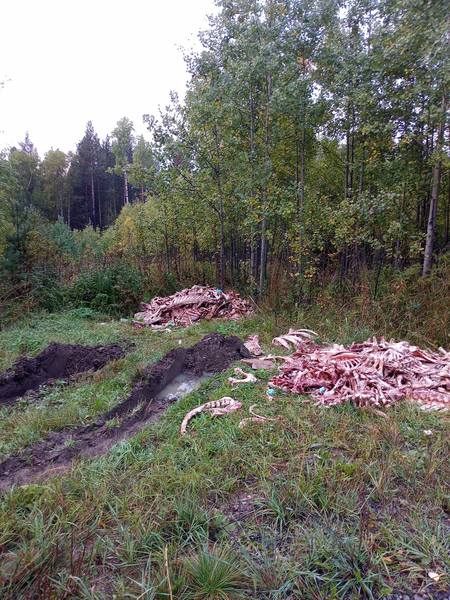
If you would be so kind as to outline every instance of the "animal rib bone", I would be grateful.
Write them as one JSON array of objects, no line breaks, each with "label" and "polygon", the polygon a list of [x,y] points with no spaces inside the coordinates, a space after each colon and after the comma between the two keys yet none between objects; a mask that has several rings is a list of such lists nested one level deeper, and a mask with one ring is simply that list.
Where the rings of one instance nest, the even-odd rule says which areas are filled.
[{"label": "animal rib bone", "polygon": [[272,340],[272,343],[277,346],[283,346],[289,350],[291,343],[295,348],[306,340],[304,339],[310,340],[314,336],[319,335],[311,330],[303,329],[298,330],[294,330],[290,328],[287,334],[277,337]]},{"label": "animal rib bone", "polygon": [[184,436],[186,432],[186,428],[188,423],[191,418],[200,413],[207,410],[211,411],[211,417],[221,416],[236,411],[242,407],[242,403],[237,401],[230,397],[224,397],[219,400],[208,402],[191,410],[184,418],[181,425],[181,435]]},{"label": "animal rib bone", "polygon": [[156,330],[167,323],[176,324],[185,327],[201,319],[210,319],[218,317],[234,321],[253,312],[253,307],[235,291],[222,292],[209,286],[202,286],[196,285],[189,289],[185,289],[168,297],[154,297],[149,304],[142,303],[143,311],[135,314],[133,324],[139,328],[148,326]]},{"label": "animal rib bone", "polygon": [[256,403],[249,408],[249,412],[254,416],[246,418],[242,420],[241,420],[238,426],[238,427],[242,429],[248,422],[259,422],[268,421],[273,422],[281,420],[283,417],[279,414],[277,418],[269,418],[261,416],[255,413],[253,410],[256,405]]}]

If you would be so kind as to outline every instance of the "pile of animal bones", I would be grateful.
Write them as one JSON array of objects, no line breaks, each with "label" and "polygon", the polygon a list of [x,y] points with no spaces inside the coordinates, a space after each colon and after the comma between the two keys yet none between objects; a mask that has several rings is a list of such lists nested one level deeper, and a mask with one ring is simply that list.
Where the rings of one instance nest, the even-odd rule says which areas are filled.
[{"label": "pile of animal bones", "polygon": [[[350,401],[362,408],[369,408],[382,416],[387,417],[378,408],[388,406],[397,401],[407,398],[417,403],[425,410],[450,410],[450,353],[439,347],[440,354],[421,349],[406,342],[388,342],[383,338],[379,341],[374,337],[362,343],[352,344],[347,348],[337,344],[318,346],[311,339],[318,334],[308,330],[289,330],[288,334],[273,339],[273,344],[290,349],[291,343],[296,349],[291,355],[267,356],[269,361],[279,360],[284,362],[279,368],[280,374],[275,376],[269,381],[268,398],[273,401],[274,387],[300,394],[311,394],[317,405],[331,406]],[[185,435],[188,421],[201,412],[209,410],[213,417],[231,413],[242,408],[242,404],[229,396],[198,406],[186,415],[181,426],[181,434]],[[229,382],[233,385],[257,382],[255,376],[236,367],[235,374],[244,378],[229,377]],[[253,404],[248,411],[254,416],[242,419],[238,426],[242,428],[249,422],[281,420],[282,415],[272,419],[255,414]],[[262,354],[257,335],[250,336],[246,344],[255,356]],[[254,363],[259,365],[267,360],[253,359]]]},{"label": "pile of animal bones", "polygon": [[285,361],[279,369],[281,374],[273,377],[268,385],[297,393],[309,393],[316,399],[317,404],[334,405],[351,400],[357,406],[384,407],[402,399],[407,398],[419,404],[426,410],[443,410],[450,409],[450,353],[439,347],[440,353],[423,350],[404,341],[399,342],[387,341],[382,337],[379,342],[375,337],[362,343],[352,344],[347,348],[337,344],[319,347],[310,339],[306,340],[313,332],[307,334],[290,330],[288,335],[277,338],[273,341],[289,348],[288,341],[292,342],[296,347],[294,353],[288,356],[273,357]]},{"label": "pile of animal bones", "polygon": [[234,321],[249,315],[253,312],[253,308],[249,302],[241,298],[240,294],[234,291],[227,292],[207,286],[195,285],[191,288],[182,290],[169,297],[156,297],[151,300],[150,304],[142,303],[143,311],[135,314],[133,324],[138,328],[149,326],[154,330],[165,329],[168,324],[181,326],[185,327],[201,319],[221,318]]}]

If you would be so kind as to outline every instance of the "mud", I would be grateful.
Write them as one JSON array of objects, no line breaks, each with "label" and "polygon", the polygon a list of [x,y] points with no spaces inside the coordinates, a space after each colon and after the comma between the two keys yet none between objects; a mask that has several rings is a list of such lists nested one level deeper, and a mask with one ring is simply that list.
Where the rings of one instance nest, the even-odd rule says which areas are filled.
[{"label": "mud", "polygon": [[213,374],[227,369],[234,361],[249,357],[249,353],[240,339],[234,336],[226,337],[216,332],[207,336],[197,344],[189,348],[176,348],[142,371],[142,381],[135,385],[127,399],[103,415],[93,424],[51,433],[41,442],[30,447],[19,453],[14,453],[0,465],[0,492],[5,491],[15,484],[21,485],[69,470],[74,459],[82,455],[94,457],[104,454],[118,441],[130,438],[146,425],[159,419],[173,400],[168,398],[156,398],[159,392],[180,373],[192,373],[196,375]]},{"label": "mud", "polygon": [[52,342],[43,352],[31,359],[24,357],[19,358],[12,368],[0,374],[0,406],[13,404],[19,397],[37,390],[43,384],[49,385],[58,379],[73,379],[80,375],[89,371],[96,371],[104,367],[107,363],[124,357],[129,348],[116,344],[112,344],[105,346],[89,346],[62,344]]}]

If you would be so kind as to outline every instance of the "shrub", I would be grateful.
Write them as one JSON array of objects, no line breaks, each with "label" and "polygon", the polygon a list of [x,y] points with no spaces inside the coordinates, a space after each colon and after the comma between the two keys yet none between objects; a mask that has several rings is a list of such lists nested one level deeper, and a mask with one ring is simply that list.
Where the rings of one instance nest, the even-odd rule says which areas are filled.
[{"label": "shrub", "polygon": [[77,307],[84,307],[102,311],[111,314],[128,314],[137,308],[138,302],[142,294],[144,279],[137,269],[124,263],[119,263],[113,266],[103,269],[95,269],[94,271],[81,273],[69,290],[69,294],[72,301]]}]

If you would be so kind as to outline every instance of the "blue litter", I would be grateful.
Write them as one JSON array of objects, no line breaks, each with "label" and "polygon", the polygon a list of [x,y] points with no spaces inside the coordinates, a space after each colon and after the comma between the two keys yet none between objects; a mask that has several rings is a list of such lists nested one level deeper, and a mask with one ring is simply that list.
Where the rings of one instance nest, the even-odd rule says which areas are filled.
[{"label": "blue litter", "polygon": [[274,396],[276,393],[277,392],[273,389],[268,389],[267,392],[269,395]]},{"label": "blue litter", "polygon": [[324,387],[319,388],[319,393],[324,393],[326,390],[326,388]]},{"label": "blue litter", "polygon": [[215,293],[223,293],[222,290],[218,289],[214,290],[217,292]]}]

